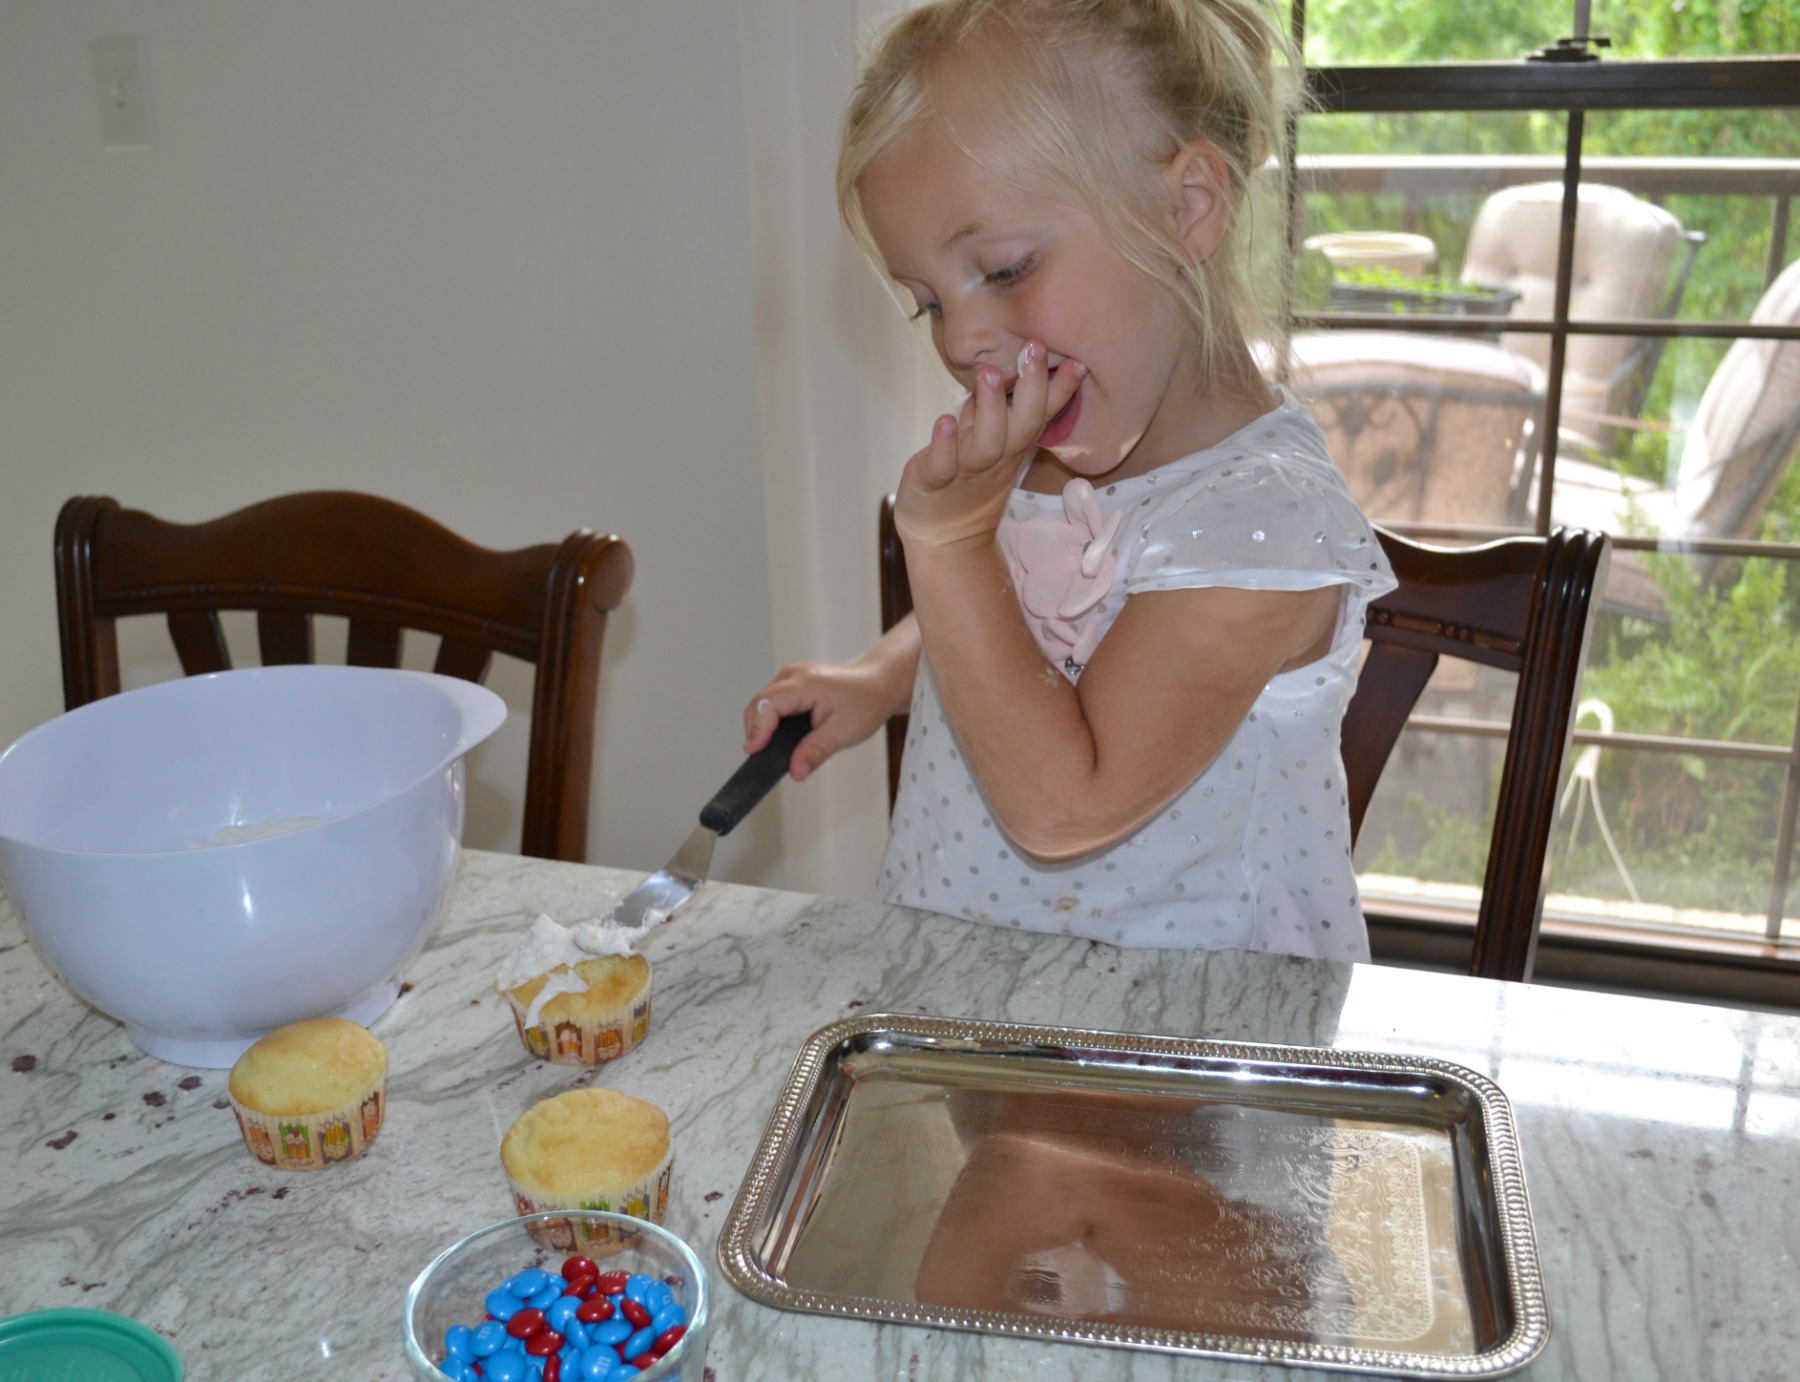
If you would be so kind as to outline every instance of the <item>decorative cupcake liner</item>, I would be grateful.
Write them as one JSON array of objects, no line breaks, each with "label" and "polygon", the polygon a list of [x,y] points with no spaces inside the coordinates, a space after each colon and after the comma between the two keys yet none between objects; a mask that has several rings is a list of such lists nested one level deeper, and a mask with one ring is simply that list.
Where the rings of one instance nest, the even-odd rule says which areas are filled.
[{"label": "decorative cupcake liner", "polygon": [[238,1102],[234,1097],[231,1103],[247,1148],[259,1161],[282,1170],[316,1170],[360,1155],[377,1135],[385,1114],[385,1079],[364,1096],[332,1110],[307,1115],[277,1115],[261,1113]]},{"label": "decorative cupcake liner", "polygon": [[[601,1210],[661,1224],[667,1208],[672,1170],[672,1153],[666,1153],[658,1167],[647,1177],[618,1194],[583,1196],[576,1203],[530,1190],[515,1179],[508,1177],[515,1205],[520,1215],[561,1210]],[[579,1251],[591,1257],[610,1255],[630,1246],[639,1235],[609,1224],[595,1225],[590,1221],[552,1218],[530,1230],[549,1249],[560,1252]]]},{"label": "decorative cupcake liner", "polygon": [[647,982],[644,991],[627,1004],[585,1020],[549,1017],[549,1010],[555,1003],[548,1004],[537,1025],[527,1026],[526,1018],[529,1007],[508,994],[520,1039],[532,1055],[549,1062],[568,1065],[593,1065],[619,1058],[643,1042],[650,1020],[650,989]]}]

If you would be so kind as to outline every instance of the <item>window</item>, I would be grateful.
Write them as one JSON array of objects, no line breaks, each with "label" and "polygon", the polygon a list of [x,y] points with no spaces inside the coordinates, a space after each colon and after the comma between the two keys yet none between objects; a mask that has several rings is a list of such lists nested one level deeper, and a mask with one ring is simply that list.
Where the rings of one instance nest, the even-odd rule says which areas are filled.
[{"label": "window", "polygon": [[[1800,780],[1800,240],[1789,227],[1800,171],[1800,16],[1786,6],[1575,3],[1564,34],[1536,32],[1547,7],[1529,0],[1495,0],[1471,26],[1464,6],[1309,0],[1294,10],[1318,104],[1296,129],[1293,383],[1313,407],[1357,496],[1380,523],[1425,540],[1460,542],[1572,523],[1613,533],[1615,553],[1594,636],[1570,776],[1556,833],[1538,973],[1628,986],[1635,983],[1792,1003],[1800,993],[1800,886],[1793,863]],[[1473,919],[1511,688],[1465,672],[1439,676],[1397,751],[1363,829],[1357,857],[1379,950],[1425,956]]]}]

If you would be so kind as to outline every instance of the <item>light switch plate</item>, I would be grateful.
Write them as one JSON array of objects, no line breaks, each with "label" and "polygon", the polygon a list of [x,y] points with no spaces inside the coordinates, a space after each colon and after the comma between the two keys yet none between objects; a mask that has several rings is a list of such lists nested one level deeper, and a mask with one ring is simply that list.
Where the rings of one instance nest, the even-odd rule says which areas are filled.
[{"label": "light switch plate", "polygon": [[151,148],[152,140],[140,39],[134,37],[109,37],[93,39],[88,46],[100,108],[102,144],[107,151]]}]

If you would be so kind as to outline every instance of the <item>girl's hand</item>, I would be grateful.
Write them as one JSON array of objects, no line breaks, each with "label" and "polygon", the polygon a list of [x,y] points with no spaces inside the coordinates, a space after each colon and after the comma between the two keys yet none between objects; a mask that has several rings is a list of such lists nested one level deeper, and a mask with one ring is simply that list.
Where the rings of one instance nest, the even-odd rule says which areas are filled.
[{"label": "girl's hand", "polygon": [[846,663],[805,663],[788,665],[750,700],[744,711],[745,753],[755,752],[767,743],[781,717],[805,711],[812,715],[813,730],[797,744],[788,767],[794,779],[803,781],[832,756],[869,738],[893,715],[908,709],[919,649],[916,621],[908,616],[856,660]]},{"label": "girl's hand", "polygon": [[1066,359],[1052,378],[1044,343],[1032,340],[1021,350],[1010,396],[1000,368],[986,365],[977,371],[974,390],[959,415],[938,418],[929,444],[907,462],[898,487],[895,514],[896,529],[909,549],[985,541],[993,534],[1019,472],[1051,419],[1071,400],[1087,370],[1076,361]]}]

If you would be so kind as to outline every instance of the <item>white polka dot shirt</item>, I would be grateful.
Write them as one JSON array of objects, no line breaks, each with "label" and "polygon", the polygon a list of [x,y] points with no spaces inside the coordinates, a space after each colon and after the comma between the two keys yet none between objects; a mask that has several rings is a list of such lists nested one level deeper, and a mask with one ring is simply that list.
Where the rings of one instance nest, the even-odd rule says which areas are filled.
[{"label": "white polka dot shirt", "polygon": [[[1041,865],[1021,853],[997,826],[942,710],[928,664],[920,662],[898,795],[877,891],[882,899],[1003,926],[1142,947],[1241,948],[1343,960],[1367,960],[1367,938],[1352,863],[1339,730],[1356,678],[1366,604],[1396,584],[1371,527],[1350,498],[1310,415],[1289,395],[1278,408],[1215,447],[1094,492],[1104,518],[1123,512],[1106,545],[1115,565],[1103,597],[1071,619],[1028,619],[1045,655],[1073,681],[1081,670],[1071,655],[1104,634],[1129,595],[1142,591],[1221,586],[1281,591],[1344,586],[1343,612],[1329,653],[1312,664],[1274,677],[1216,760],[1161,813],[1126,840],[1075,861]],[[1062,497],[1014,491],[1000,538],[1005,547],[1011,525],[1065,514]]]}]

